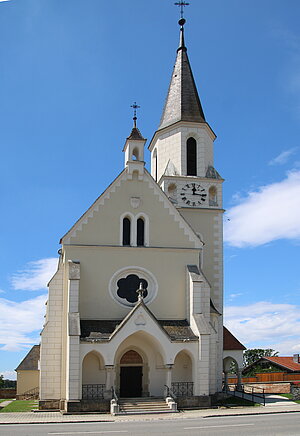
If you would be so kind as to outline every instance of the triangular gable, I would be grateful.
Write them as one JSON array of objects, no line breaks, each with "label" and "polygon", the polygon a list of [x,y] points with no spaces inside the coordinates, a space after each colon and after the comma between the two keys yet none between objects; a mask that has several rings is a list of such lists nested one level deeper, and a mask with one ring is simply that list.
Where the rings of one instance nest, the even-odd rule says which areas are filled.
[{"label": "triangular gable", "polygon": [[110,185],[106,189],[94,202],[87,210],[74,224],[64,236],[60,239],[60,243],[70,243],[70,238],[75,236],[77,232],[82,230],[83,224],[87,224],[88,220],[93,217],[94,213],[98,211],[100,206],[103,205],[105,200],[110,198],[110,194],[115,191],[115,190],[120,184],[126,173],[126,169],[124,169]]},{"label": "triangular gable", "polygon": [[223,350],[244,350],[247,348],[227,329],[224,325],[223,327]]},{"label": "triangular gable", "polygon": [[38,370],[38,362],[40,358],[40,345],[34,345],[27,354],[15,370],[15,371],[28,370]]},{"label": "triangular gable", "polygon": [[[127,315],[117,327],[110,337],[110,340],[114,338],[121,330],[125,328],[126,324],[135,316],[135,313],[137,315],[135,321],[136,326],[142,326],[146,325],[148,316],[155,323],[162,334],[170,341],[171,341],[169,336],[167,333],[160,324],[154,315],[148,308],[144,303],[145,302],[141,301],[136,304],[136,305]],[[141,308],[142,314],[138,313]],[[147,318],[143,320],[143,315]]]},{"label": "triangular gable", "polygon": [[[67,244],[77,243],[86,244],[121,245],[119,236],[120,232],[120,216],[124,213],[131,209],[128,197],[133,194],[127,193],[125,189],[129,188],[129,192],[138,192],[143,188],[146,193],[141,199],[145,206],[152,201],[152,207],[148,207],[148,216],[153,219],[155,214],[164,219],[169,231],[172,232],[172,239],[176,247],[176,240],[180,239],[180,246],[184,246],[194,248],[201,248],[203,244],[193,230],[177,210],[146,169],[143,174],[143,180],[129,180],[126,168],[120,174],[64,236],[61,240],[62,243]],[[85,239],[80,233],[86,229],[86,225],[91,222],[98,212],[102,212],[102,222],[97,224],[98,227],[92,228],[89,237]],[[157,201],[151,198],[151,191],[163,207],[159,207]],[[162,243],[167,236],[162,231],[161,238]],[[143,205],[136,211],[143,213],[144,209]],[[159,231],[160,225],[156,224],[156,232]],[[173,219],[170,223],[168,216]],[[115,202],[111,203],[114,196]],[[100,236],[105,239],[100,241]],[[113,206],[113,210],[108,209]]]}]

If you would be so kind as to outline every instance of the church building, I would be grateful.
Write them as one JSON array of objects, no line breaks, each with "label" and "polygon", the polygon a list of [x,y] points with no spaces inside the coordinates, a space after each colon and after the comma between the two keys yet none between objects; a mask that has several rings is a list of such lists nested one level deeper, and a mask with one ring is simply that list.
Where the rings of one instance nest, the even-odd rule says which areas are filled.
[{"label": "church building", "polygon": [[62,238],[58,268],[50,282],[45,321],[41,336],[40,359],[40,409],[59,408],[66,411],[107,410],[113,405],[117,412],[121,398],[166,398],[168,406],[175,410],[177,403],[184,400],[194,406],[209,405],[213,395],[222,390],[223,357],[223,301],[222,178],[214,167],[213,145],[216,136],[205,118],[191,69],[184,38],[184,18],[179,20],[180,30],[180,42],[160,124],[149,145],[151,156],[151,173],[145,168],[144,151],[146,140],[137,126],[137,119],[134,115],[134,126],[124,145],[124,169]]}]

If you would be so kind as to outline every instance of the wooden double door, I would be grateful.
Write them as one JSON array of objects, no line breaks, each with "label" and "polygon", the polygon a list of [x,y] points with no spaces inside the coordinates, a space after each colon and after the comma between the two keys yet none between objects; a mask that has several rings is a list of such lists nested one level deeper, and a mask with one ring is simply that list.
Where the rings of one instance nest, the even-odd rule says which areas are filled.
[{"label": "wooden double door", "polygon": [[120,397],[142,397],[142,388],[143,366],[122,366],[120,369]]}]

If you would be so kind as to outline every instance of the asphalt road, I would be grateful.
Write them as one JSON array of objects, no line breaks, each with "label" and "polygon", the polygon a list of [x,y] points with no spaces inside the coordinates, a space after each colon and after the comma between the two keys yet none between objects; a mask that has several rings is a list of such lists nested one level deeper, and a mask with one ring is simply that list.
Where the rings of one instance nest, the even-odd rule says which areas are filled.
[{"label": "asphalt road", "polygon": [[84,423],[44,424],[24,424],[0,425],[0,436],[83,436],[87,435],[136,436],[157,435],[204,436],[238,436],[242,435],[269,436],[300,436],[300,412],[295,413],[262,415],[217,417],[206,418],[166,420],[113,422],[105,423]]}]

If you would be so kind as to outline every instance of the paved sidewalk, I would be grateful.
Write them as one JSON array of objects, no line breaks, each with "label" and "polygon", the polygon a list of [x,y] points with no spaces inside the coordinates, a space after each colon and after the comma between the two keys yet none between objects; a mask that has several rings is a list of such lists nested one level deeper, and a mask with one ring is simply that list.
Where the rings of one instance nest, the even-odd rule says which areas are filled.
[{"label": "paved sidewalk", "polygon": [[4,408],[5,407],[10,404],[13,400],[7,400],[0,403],[0,409]]},{"label": "paved sidewalk", "polygon": [[292,401],[287,398],[283,397],[279,395],[271,394],[267,394],[265,395],[266,403],[266,407],[271,407],[275,406],[277,407],[279,406],[290,407],[294,405],[296,405],[298,404]]},{"label": "paved sidewalk", "polygon": [[40,412],[36,413],[32,412],[14,413],[0,413],[0,424],[20,424],[47,423],[82,422],[106,422],[135,421],[172,420],[185,418],[206,418],[220,416],[254,415],[277,413],[289,413],[300,412],[300,404],[294,403],[291,405],[289,404],[265,407],[261,406],[255,407],[239,407],[212,409],[185,411],[177,413],[159,414],[135,415],[127,415],[112,416],[109,414],[97,414],[63,415],[59,412]]}]

